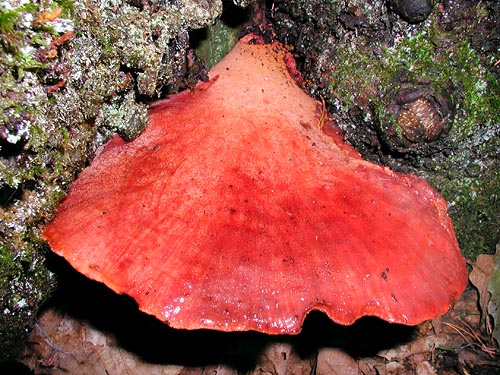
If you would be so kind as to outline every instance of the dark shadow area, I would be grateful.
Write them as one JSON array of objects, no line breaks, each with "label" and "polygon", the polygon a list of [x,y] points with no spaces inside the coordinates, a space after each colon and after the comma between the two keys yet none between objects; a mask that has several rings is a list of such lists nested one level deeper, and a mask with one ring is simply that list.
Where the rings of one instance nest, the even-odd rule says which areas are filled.
[{"label": "dark shadow area", "polygon": [[7,141],[7,140],[0,137],[0,157],[7,159],[18,156],[24,151],[24,148],[27,142],[27,140],[23,138],[18,141],[15,143],[11,143]]},{"label": "dark shadow area", "polygon": [[0,208],[7,209],[13,205],[14,203],[23,199],[25,192],[37,189],[37,182],[33,180],[24,180],[20,185],[14,188],[8,185],[0,185]]},{"label": "dark shadow area", "polygon": [[[12,159],[17,157],[21,155],[27,142],[24,138],[15,143],[11,143],[1,137],[0,138],[0,158],[5,159],[8,169],[9,158],[13,163]],[[0,187],[0,207],[7,209],[14,202],[21,199],[23,194],[23,189],[19,187],[15,188],[10,186],[6,184],[2,184]]]},{"label": "dark shadow area", "polygon": [[18,362],[6,362],[4,363],[0,363],[0,374],[11,375],[32,375],[35,373],[32,371],[26,366]]},{"label": "dark shadow area", "polygon": [[14,188],[8,185],[2,185],[4,186],[0,186],[0,205],[3,209],[7,209],[8,208],[15,202],[22,199],[23,193],[23,191],[20,187]]},{"label": "dark shadow area", "polygon": [[313,357],[321,347],[334,347],[342,349],[354,357],[370,356],[381,350],[410,340],[414,329],[406,326],[390,324],[375,318],[362,318],[351,326],[342,326],[334,323],[321,313],[312,311],[306,319],[301,333],[295,336],[287,335],[272,336],[254,332],[238,332],[230,333],[207,330],[197,330],[193,331],[172,329],[157,319],[139,311],[134,300],[127,296],[116,294],[102,284],[93,281],[78,273],[63,259],[51,254],[48,258],[49,268],[58,275],[60,287],[46,307],[54,307],[59,311],[111,335],[122,348],[139,356],[147,362],[159,364],[175,364],[190,367],[200,367],[221,364],[226,364],[242,372],[253,370],[259,357],[267,345],[277,342],[289,343],[293,345],[295,352],[302,358]]},{"label": "dark shadow area", "polygon": [[303,353],[325,347],[333,347],[341,349],[354,358],[369,357],[375,355],[380,351],[386,349],[411,341],[416,327],[397,324],[392,324],[375,317],[364,317],[359,319],[353,324],[349,326],[340,325],[333,322],[324,314],[319,312],[313,311],[307,317],[304,322],[302,332],[296,338],[293,343],[298,353]]}]

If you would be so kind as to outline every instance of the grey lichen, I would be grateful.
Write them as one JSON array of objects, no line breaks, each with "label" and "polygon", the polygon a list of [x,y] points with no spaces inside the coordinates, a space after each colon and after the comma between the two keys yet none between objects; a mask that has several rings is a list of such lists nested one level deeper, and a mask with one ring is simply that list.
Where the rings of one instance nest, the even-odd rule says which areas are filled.
[{"label": "grey lichen", "polygon": [[106,139],[116,133],[120,134],[125,140],[130,140],[136,138],[144,129],[148,119],[147,108],[143,105],[136,102],[134,92],[131,91],[123,97],[115,97],[107,103],[103,104],[99,114],[96,119],[96,126],[101,129],[106,129],[109,133],[104,135]]}]

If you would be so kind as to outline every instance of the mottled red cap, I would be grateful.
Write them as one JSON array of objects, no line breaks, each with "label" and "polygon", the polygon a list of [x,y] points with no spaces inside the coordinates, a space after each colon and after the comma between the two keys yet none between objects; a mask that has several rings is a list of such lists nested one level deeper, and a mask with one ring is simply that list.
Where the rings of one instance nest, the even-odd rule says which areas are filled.
[{"label": "mottled red cap", "polygon": [[127,144],[116,136],[80,175],[43,234],[53,250],[83,274],[135,299],[141,310],[167,322],[172,327],[188,329],[206,328],[227,331],[254,330],[274,334],[299,332],[306,314],[312,310],[322,311],[339,324],[350,324],[362,316],[376,316],[391,322],[413,325],[445,313],[459,297],[466,284],[467,273],[443,199],[424,180],[364,161],[354,149],[346,144],[323,112],[321,104],[305,94],[291,77],[288,68],[293,68],[290,56],[280,44],[252,44],[253,36],[248,36],[238,43],[232,52],[210,72],[211,81],[151,105],[149,128],[137,139]]}]

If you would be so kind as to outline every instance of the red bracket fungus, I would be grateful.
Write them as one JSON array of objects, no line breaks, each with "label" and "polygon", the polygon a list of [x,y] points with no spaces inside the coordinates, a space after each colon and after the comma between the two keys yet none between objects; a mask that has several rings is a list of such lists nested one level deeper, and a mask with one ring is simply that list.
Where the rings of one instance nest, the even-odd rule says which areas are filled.
[{"label": "red bracket fungus", "polygon": [[142,311],[153,315],[175,328],[232,331],[254,330],[272,334],[298,334],[306,314],[312,310],[322,311],[339,324],[350,324],[362,316],[376,316],[390,322],[413,325],[442,314],[458,299],[466,284],[467,272],[443,198],[422,179],[364,161],[354,149],[346,144],[322,111],[321,104],[305,94],[292,78],[293,60],[280,44],[261,44],[256,36],[247,36],[210,73],[211,81],[151,105],[149,127],[140,137],[129,143],[116,136],[80,175],[43,234],[53,251],[67,259],[72,266],[92,279],[102,282],[116,292],[133,296]]}]

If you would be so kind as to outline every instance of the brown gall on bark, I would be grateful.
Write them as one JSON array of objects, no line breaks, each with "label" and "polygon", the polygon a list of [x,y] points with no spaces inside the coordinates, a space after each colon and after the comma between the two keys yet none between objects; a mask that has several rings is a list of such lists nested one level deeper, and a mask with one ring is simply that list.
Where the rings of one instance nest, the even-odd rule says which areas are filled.
[{"label": "brown gall on bark", "polygon": [[432,12],[434,4],[434,0],[390,0],[389,3],[391,10],[403,19],[409,23],[415,24],[425,21]]},{"label": "brown gall on bark", "polygon": [[386,124],[382,124],[384,136],[386,142],[390,148],[399,152],[406,152],[420,147],[437,140],[443,135],[448,132],[453,122],[454,114],[454,106],[451,97],[443,92],[436,92],[432,87],[424,86],[414,88],[402,89],[394,95],[386,109],[393,119]]}]

